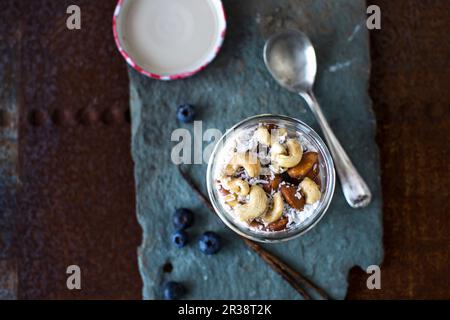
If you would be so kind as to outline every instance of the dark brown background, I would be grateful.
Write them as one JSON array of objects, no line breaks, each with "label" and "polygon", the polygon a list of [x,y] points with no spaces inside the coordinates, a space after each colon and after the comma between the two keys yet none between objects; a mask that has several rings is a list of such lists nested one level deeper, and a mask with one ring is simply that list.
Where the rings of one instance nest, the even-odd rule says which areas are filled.
[{"label": "dark brown background", "polygon": [[[111,31],[111,19],[115,0],[89,1],[74,1],[82,7],[83,30],[69,33],[65,27],[67,1],[46,0],[18,1],[9,0],[0,5],[2,23],[11,22],[8,29],[14,40],[14,59],[19,66],[15,76],[20,113],[19,173],[22,178],[16,220],[16,254],[14,258],[18,276],[18,298],[53,298],[126,299],[141,298],[141,284],[137,263],[137,250],[141,236],[135,213],[133,166],[130,154],[130,136],[126,66],[115,49]],[[378,123],[377,141],[380,147],[384,203],[384,227],[385,261],[382,267],[382,291],[368,291],[365,285],[367,275],[357,268],[351,271],[348,299],[383,298],[450,298],[450,257],[449,253],[450,227],[448,197],[450,186],[449,166],[450,102],[450,45],[448,33],[450,29],[450,5],[448,1],[401,1],[379,0],[370,2],[382,8],[382,30],[371,32],[373,72],[370,90]],[[65,269],[70,263],[83,266],[83,291],[71,292],[65,288]]]}]

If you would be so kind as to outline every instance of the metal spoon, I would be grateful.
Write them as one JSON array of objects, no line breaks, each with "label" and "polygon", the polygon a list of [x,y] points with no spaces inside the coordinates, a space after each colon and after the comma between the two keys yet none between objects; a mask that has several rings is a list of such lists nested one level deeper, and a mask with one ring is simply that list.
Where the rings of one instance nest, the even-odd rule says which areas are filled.
[{"label": "metal spoon", "polygon": [[305,99],[321,128],[335,162],[336,169],[340,178],[341,184],[345,198],[351,207],[356,208],[366,207],[370,203],[372,196],[370,190],[352,163],[345,151],[332,131],[314,95],[312,90],[316,74],[317,68],[315,51],[309,39],[304,33],[291,30],[272,35],[266,43],[264,50],[264,57],[265,63],[271,74],[279,84],[287,89],[300,95]]}]

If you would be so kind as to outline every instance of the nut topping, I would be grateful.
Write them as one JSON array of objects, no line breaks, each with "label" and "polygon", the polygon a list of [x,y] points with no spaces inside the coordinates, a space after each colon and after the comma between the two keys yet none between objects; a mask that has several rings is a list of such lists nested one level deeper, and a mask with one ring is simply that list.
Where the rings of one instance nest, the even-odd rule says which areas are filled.
[{"label": "nut topping", "polygon": [[307,177],[314,181],[319,187],[319,189],[321,189],[321,185],[320,170],[318,163],[316,163],[313,167],[313,169],[305,176]]},{"label": "nut topping", "polygon": [[[226,210],[233,214],[236,218],[251,228],[267,232],[276,232],[291,228],[313,214],[317,207],[311,205],[320,201],[322,195],[320,186],[321,178],[319,162],[319,155],[311,145],[304,143],[298,132],[269,123],[261,123],[256,126],[248,129],[233,142],[227,153],[231,156],[231,160],[221,166],[216,182],[217,187]],[[303,152],[303,146],[308,147],[308,152]]]},{"label": "nut topping", "polygon": [[271,231],[281,231],[285,229],[289,221],[290,220],[286,217],[280,219],[279,220],[272,223],[267,226],[267,229]]},{"label": "nut topping", "polygon": [[288,170],[288,173],[290,177],[298,179],[302,179],[303,178],[311,171],[318,160],[318,153],[314,152],[308,152],[303,155],[303,156],[299,164],[296,166]]},{"label": "nut topping", "polygon": [[282,198],[281,192],[278,192],[274,195],[273,200],[273,208],[262,217],[262,219],[265,223],[269,224],[274,222],[280,219],[283,213],[284,205],[283,196]]},{"label": "nut topping", "polygon": [[250,197],[248,203],[243,205],[239,205],[235,207],[235,211],[241,220],[249,222],[261,216],[266,212],[268,205],[268,201],[267,196],[265,192],[261,187],[257,185],[252,185],[250,193]]},{"label": "nut topping", "polygon": [[257,129],[254,134],[255,137],[258,142],[264,145],[269,146],[271,145],[271,134],[270,134],[268,129],[267,128],[262,126]]},{"label": "nut topping", "polygon": [[247,173],[251,177],[256,177],[260,174],[261,166],[259,159],[255,156],[254,156],[249,153],[243,153],[239,154],[235,154],[232,158],[229,164],[225,169],[225,175],[233,175],[239,168],[243,167]]},{"label": "nut topping", "polygon": [[309,178],[305,178],[300,184],[299,186],[301,189],[306,198],[306,203],[309,204],[313,204],[320,200],[321,196],[321,192],[318,186],[314,181]]},{"label": "nut topping", "polygon": [[263,189],[268,193],[278,190],[279,186],[281,182],[282,181],[280,176],[279,175],[275,175],[273,178],[269,179],[269,183],[263,185]]},{"label": "nut topping", "polygon": [[289,139],[286,143],[288,151],[288,154],[276,154],[274,158],[273,159],[277,165],[278,165],[285,168],[291,168],[297,166],[300,162],[302,158],[303,153],[303,149],[301,145],[297,140],[293,139]]},{"label": "nut topping", "polygon": [[293,208],[299,210],[303,210],[305,203],[305,199],[300,193],[296,186],[289,185],[286,184],[281,186],[281,192],[284,198],[289,205]]}]

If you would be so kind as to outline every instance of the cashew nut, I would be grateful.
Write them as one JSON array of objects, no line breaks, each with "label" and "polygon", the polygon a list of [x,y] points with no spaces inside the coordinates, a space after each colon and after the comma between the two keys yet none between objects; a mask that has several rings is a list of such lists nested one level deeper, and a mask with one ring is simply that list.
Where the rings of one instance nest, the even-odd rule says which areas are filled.
[{"label": "cashew nut", "polygon": [[297,141],[293,139],[289,139],[286,143],[288,150],[288,155],[284,154],[274,154],[274,159],[277,164],[282,167],[286,168],[290,168],[294,167],[299,164],[302,158],[303,153],[303,149],[300,143]]},{"label": "cashew nut", "polygon": [[271,152],[271,156],[273,160],[275,160],[277,155],[284,154],[288,153],[287,152],[285,147],[279,143],[277,142],[276,142],[272,145]]},{"label": "cashew nut", "polygon": [[283,173],[287,170],[283,168],[277,163],[277,157],[280,155],[285,155],[287,152],[286,148],[278,142],[274,142],[272,146],[270,151],[271,155],[271,163],[270,168],[274,173],[279,174]]},{"label": "cashew nut", "polygon": [[279,137],[287,135],[287,133],[288,133],[286,128],[279,128],[277,132]]},{"label": "cashew nut", "polygon": [[271,144],[271,136],[268,129],[266,127],[262,126],[255,131],[254,136],[258,142],[264,145],[270,146]]},{"label": "cashew nut", "polygon": [[223,177],[220,180],[222,185],[225,189],[241,196],[245,196],[249,194],[250,190],[250,188],[248,182],[237,178]]},{"label": "cashew nut", "polygon": [[236,206],[234,210],[241,220],[249,222],[263,215],[268,207],[268,200],[265,192],[262,187],[257,185],[253,185],[250,192],[249,199],[248,203],[246,204]]},{"label": "cashew nut", "polygon": [[300,184],[299,186],[306,199],[306,204],[313,204],[320,200],[321,196],[321,192],[319,187],[314,181],[309,178],[306,177]]},{"label": "cashew nut", "polygon": [[223,198],[226,204],[233,208],[234,207],[238,204],[237,198],[235,194],[229,194],[223,197]]},{"label": "cashew nut", "polygon": [[267,224],[273,223],[274,222],[280,219],[283,213],[284,205],[283,197],[282,196],[281,192],[276,192],[273,198],[273,208],[262,217],[262,220]]},{"label": "cashew nut", "polygon": [[273,161],[269,167],[272,172],[276,174],[282,174],[287,171],[287,169],[279,166],[277,163],[274,162]]},{"label": "cashew nut", "polygon": [[281,141],[286,139],[288,133],[286,128],[279,128],[271,131],[271,138],[272,144],[276,142],[281,142]]},{"label": "cashew nut", "polygon": [[261,169],[261,165],[259,159],[255,156],[248,153],[242,153],[238,154],[235,154],[232,158],[230,162],[225,169],[225,175],[232,175],[241,167],[243,167],[247,173],[249,177],[257,177],[260,173]]}]

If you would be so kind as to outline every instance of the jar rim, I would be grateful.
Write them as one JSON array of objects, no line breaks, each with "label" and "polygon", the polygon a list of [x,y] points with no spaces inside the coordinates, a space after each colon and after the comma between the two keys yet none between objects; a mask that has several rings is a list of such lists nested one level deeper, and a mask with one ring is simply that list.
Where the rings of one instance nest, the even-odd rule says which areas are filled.
[{"label": "jar rim", "polygon": [[[209,160],[206,176],[207,182],[208,195],[213,206],[217,214],[224,224],[238,234],[244,237],[258,242],[271,243],[288,241],[303,235],[315,227],[324,216],[328,209],[334,194],[336,177],[333,160],[327,146],[317,133],[309,126],[301,120],[288,116],[282,115],[262,114],[247,118],[237,123],[222,136],[216,144]],[[238,224],[228,217],[229,213],[224,210],[217,195],[217,188],[215,188],[214,165],[217,155],[221,150],[224,140],[228,138],[230,134],[246,125],[256,121],[262,123],[269,123],[279,121],[283,121],[288,123],[294,125],[297,131],[305,135],[315,143],[319,153],[324,160],[326,183],[324,192],[320,203],[312,217],[311,221],[304,227],[293,228],[287,231],[266,232],[262,231],[257,231],[249,227],[244,229],[243,226]]]}]

